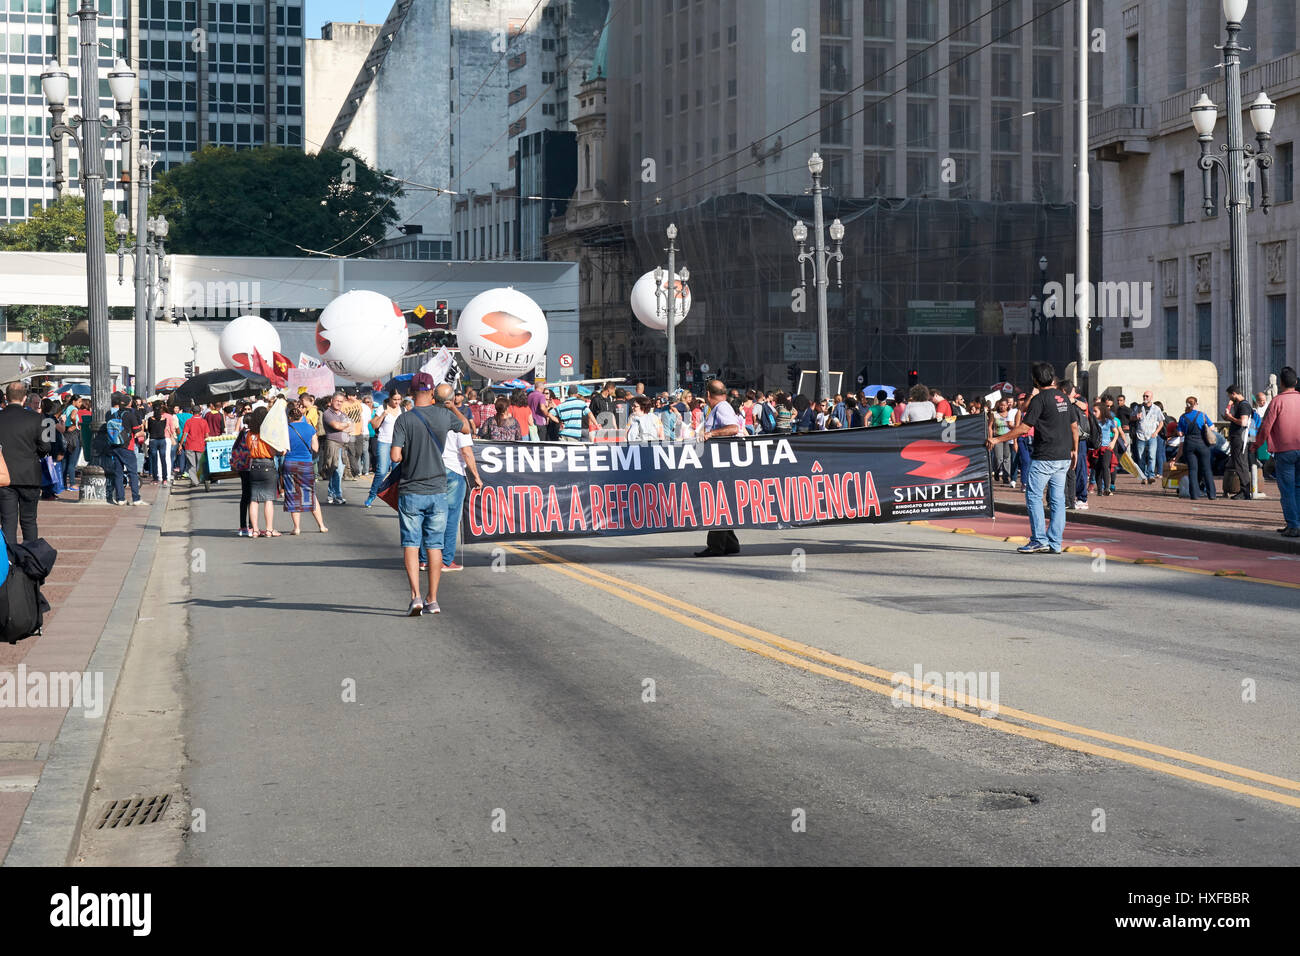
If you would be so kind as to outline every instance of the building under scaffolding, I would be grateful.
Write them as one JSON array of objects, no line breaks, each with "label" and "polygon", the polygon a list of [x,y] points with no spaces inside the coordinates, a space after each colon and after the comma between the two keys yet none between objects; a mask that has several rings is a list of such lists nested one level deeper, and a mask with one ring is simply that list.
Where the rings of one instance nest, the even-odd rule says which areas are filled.
[{"label": "building under scaffolding", "polygon": [[[1041,294],[1040,256],[1048,259],[1047,281],[1061,281],[1073,270],[1074,212],[1073,206],[917,198],[849,200],[826,199],[825,218],[844,222],[842,285],[837,287],[833,265],[827,299],[831,369],[843,371],[849,384],[860,374],[870,383],[903,384],[914,369],[923,381],[972,394],[1000,379],[1027,380],[1029,362],[1043,358],[1062,368],[1075,357],[1074,320],[1059,319],[1044,331],[1025,322],[1014,306]],[[581,329],[584,369],[595,363],[602,374],[621,375],[659,385],[667,380],[664,336],[637,323],[627,305],[631,286],[641,274],[665,263],[663,234],[670,220],[679,227],[678,262],[690,267],[693,307],[676,334],[682,380],[703,362],[729,382],[786,388],[787,365],[816,368],[816,355],[806,350],[817,327],[815,287],[809,266],[804,311],[794,311],[800,275],[791,229],[796,221],[813,222],[812,197],[737,194],[713,197],[691,208],[598,226],[582,239],[585,290]],[[960,331],[920,329],[937,304],[948,309]],[[1099,236],[1099,214],[1094,210],[1094,237]],[[1094,238],[1094,261],[1099,261],[1099,240]]]}]

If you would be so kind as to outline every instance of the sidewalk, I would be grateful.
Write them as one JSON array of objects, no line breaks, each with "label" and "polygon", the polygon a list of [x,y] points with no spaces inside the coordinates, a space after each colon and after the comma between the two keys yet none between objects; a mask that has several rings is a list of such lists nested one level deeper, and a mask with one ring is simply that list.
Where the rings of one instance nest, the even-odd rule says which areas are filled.
[{"label": "sidewalk", "polygon": [[[1284,553],[1300,554],[1300,539],[1282,538],[1275,530],[1284,526],[1277,486],[1272,482],[1264,482],[1261,491],[1268,497],[1254,500],[1232,500],[1220,495],[1215,500],[1178,498],[1172,491],[1163,491],[1159,484],[1142,485],[1129,474],[1117,478],[1115,495],[1103,497],[1090,490],[1086,511],[1077,510],[1068,512],[1068,522],[1088,524]],[[1024,489],[995,484],[995,509],[1021,515],[1026,514]]]},{"label": "sidewalk", "polygon": [[[120,666],[120,655],[109,654],[90,667],[103,636],[121,630],[121,617],[127,620],[126,639],[138,615],[138,603],[152,560],[152,546],[139,555],[148,524],[157,529],[166,498],[155,507],[159,488],[142,482],[141,493],[149,508],[79,504],[74,493],[66,493],[57,501],[41,501],[38,513],[39,532],[58,551],[57,563],[42,589],[52,609],[45,617],[42,635],[11,644],[0,643],[0,671],[17,675],[21,663],[27,675],[100,670],[103,674],[103,716],[95,720],[79,711],[71,716],[77,725],[64,726],[69,707],[0,707],[0,862],[4,862],[24,821],[39,785],[62,788],[59,801],[49,803],[48,825],[74,832],[81,803],[70,806],[82,763],[93,762]],[[70,770],[56,783],[49,783],[54,764]],[[89,765],[79,782],[82,796],[89,776]],[[156,531],[148,542],[156,542]]]}]

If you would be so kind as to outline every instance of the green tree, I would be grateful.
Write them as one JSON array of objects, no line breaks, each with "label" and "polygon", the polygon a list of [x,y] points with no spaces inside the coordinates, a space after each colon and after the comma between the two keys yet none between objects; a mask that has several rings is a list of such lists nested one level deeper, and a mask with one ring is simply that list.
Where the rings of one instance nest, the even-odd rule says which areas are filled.
[{"label": "green tree", "polygon": [[[0,249],[7,251],[50,252],[85,252],[86,238],[84,196],[65,193],[59,200],[49,206],[37,208],[28,219],[0,227]],[[58,345],[76,324],[86,318],[87,310],[83,307],[16,305],[5,308],[8,327],[23,331],[29,340],[47,341]],[[105,246],[108,250],[116,249],[116,240],[112,230],[115,214],[110,203],[104,203]],[[74,362],[82,360],[87,351],[83,345],[63,350],[63,359]]]},{"label": "green tree", "polygon": [[207,147],[193,154],[191,161],[168,170],[157,179],[150,211],[165,215],[170,225],[169,251],[186,254],[296,257],[319,251],[341,256],[362,253],[386,236],[399,217],[393,201],[403,195],[400,185],[371,168],[353,151],[324,150],[313,155],[277,146],[237,150],[227,147]]}]

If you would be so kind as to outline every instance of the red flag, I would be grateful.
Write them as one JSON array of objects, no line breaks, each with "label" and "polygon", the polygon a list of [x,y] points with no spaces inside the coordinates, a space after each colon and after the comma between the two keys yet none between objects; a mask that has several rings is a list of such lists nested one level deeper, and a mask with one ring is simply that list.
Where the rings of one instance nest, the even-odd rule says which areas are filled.
[{"label": "red flag", "polygon": [[277,387],[285,387],[287,384],[287,374],[289,369],[294,367],[288,357],[278,352],[273,352],[273,357],[272,364],[275,375],[271,378]]},{"label": "red flag", "polygon": [[250,362],[250,371],[265,377],[276,387],[282,387],[288,379],[278,379],[274,368],[265,361],[258,351],[254,349],[248,353]]}]

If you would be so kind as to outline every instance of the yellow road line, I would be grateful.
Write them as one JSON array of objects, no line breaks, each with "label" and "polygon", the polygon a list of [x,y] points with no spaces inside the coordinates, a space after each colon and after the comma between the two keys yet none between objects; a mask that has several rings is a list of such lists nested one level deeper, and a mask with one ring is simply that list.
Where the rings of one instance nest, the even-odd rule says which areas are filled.
[{"label": "yellow road line", "polygon": [[[1300,799],[1168,763],[1009,722],[999,717],[1010,717],[1160,755],[1283,788],[1300,791],[1299,782],[1126,737],[1093,730],[1011,708],[997,707],[999,718],[984,717],[925,697],[924,693],[934,693],[986,711],[994,709],[992,703],[919,683],[902,674],[895,674],[754,628],[634,583],[555,555],[531,544],[519,542],[504,546],[508,551],[724,642],[782,663],[892,697],[897,693],[894,677],[923,696],[911,696],[913,705],[1006,733],[1040,741],[1298,808]],[[842,672],[826,664],[884,678],[892,683],[882,683]]]}]

